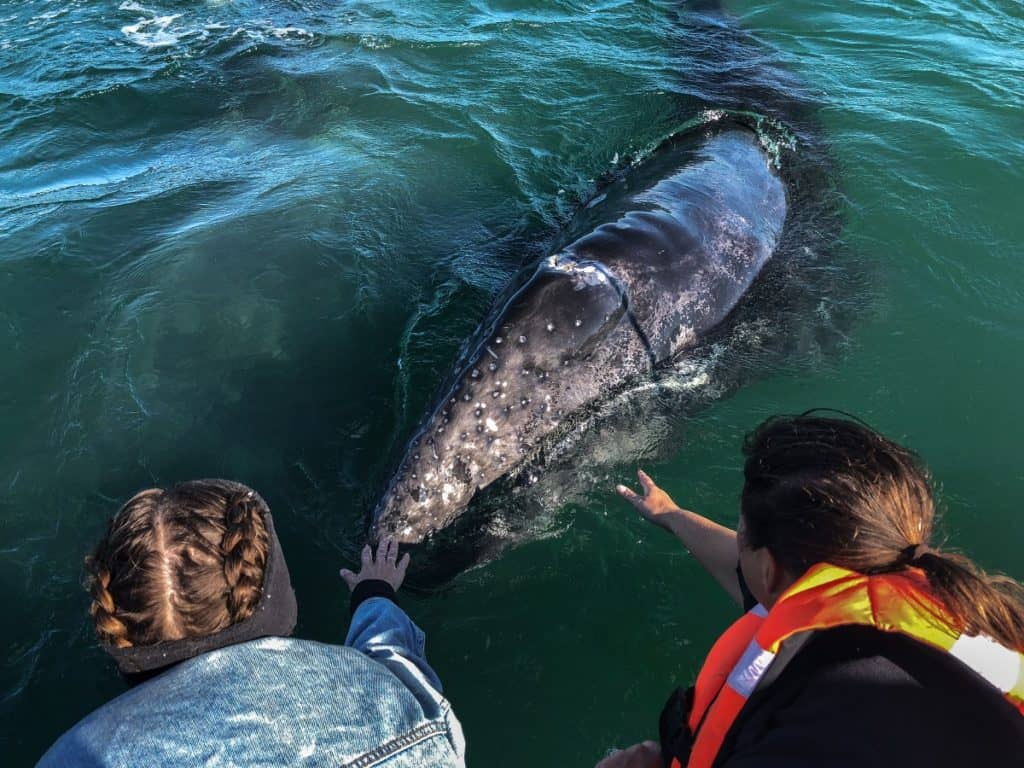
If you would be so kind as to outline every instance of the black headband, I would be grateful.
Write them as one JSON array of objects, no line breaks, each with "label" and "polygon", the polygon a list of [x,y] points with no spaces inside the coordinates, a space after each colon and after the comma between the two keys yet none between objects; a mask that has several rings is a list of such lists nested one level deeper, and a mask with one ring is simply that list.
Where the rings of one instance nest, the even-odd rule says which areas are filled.
[{"label": "black headband", "polygon": [[227,481],[218,481],[248,493],[259,503],[264,519],[269,541],[269,548],[261,596],[251,616],[216,633],[200,637],[156,643],[151,645],[120,648],[103,644],[104,650],[114,659],[121,673],[127,675],[152,672],[210,651],[267,636],[289,636],[296,625],[297,607],[294,592],[291,587],[289,574],[274,527],[269,507],[259,495],[240,484]]}]

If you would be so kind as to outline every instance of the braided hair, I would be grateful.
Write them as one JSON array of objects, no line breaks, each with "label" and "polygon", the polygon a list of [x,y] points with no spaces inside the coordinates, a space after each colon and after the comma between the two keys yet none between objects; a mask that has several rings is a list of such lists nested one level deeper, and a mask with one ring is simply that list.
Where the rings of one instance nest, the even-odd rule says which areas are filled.
[{"label": "braided hair", "polygon": [[270,543],[261,503],[255,493],[241,485],[218,480],[202,480],[182,483],[166,489],[148,489],[133,496],[111,520],[105,536],[93,554],[86,558],[87,586],[92,596],[91,613],[98,638],[105,644],[121,648],[210,635],[251,616],[261,596]]}]

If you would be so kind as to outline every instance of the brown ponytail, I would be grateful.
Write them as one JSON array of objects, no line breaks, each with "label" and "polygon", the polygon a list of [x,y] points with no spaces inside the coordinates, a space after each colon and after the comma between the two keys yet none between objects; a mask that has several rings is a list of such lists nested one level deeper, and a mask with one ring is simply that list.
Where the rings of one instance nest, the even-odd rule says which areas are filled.
[{"label": "brown ponytail", "polygon": [[933,591],[968,634],[984,634],[1011,648],[1024,651],[1024,587],[1007,576],[986,574],[965,556],[929,548],[936,516],[929,475],[915,454],[854,420],[805,415],[771,418],[745,439],[745,482],[741,502],[747,544],[754,548],[767,547],[787,572],[796,577],[818,562],[825,562],[870,575],[917,567],[926,573]]},{"label": "brown ponytail", "polygon": [[930,551],[913,564],[924,570],[932,587],[954,616],[959,617],[970,634],[984,634],[1011,648],[1024,652],[1024,587],[1013,579],[1000,574],[986,574],[965,556],[949,552]]},{"label": "brown ponytail", "polygon": [[88,586],[93,598],[90,610],[100,642],[122,648],[208,635],[250,617],[260,597],[269,548],[269,536],[258,497],[241,485],[215,480],[185,482],[167,489],[152,489],[141,492],[128,501],[110,521],[106,535],[94,553],[86,559]]}]

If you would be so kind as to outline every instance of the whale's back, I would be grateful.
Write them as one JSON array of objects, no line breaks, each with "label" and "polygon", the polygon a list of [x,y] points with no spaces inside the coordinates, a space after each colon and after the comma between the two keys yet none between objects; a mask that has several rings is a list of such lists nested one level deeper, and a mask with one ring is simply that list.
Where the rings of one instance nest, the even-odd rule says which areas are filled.
[{"label": "whale's back", "polygon": [[622,189],[610,191],[607,200],[617,193],[618,199],[606,203],[624,211],[568,246],[567,251],[577,257],[602,263],[628,290],[630,310],[650,345],[655,363],[662,363],[716,327],[731,312],[773,254],[780,240],[787,213],[786,188],[752,130],[731,130],[713,135],[695,148],[683,137],[680,146],[667,145],[638,179],[623,180]]}]

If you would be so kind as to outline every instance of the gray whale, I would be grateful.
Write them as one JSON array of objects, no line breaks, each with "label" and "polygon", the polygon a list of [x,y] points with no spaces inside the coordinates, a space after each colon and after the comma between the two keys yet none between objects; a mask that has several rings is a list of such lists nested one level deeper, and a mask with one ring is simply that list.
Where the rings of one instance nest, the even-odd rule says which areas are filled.
[{"label": "gray whale", "polygon": [[616,194],[603,196],[580,213],[585,232],[520,278],[513,293],[495,306],[406,449],[373,514],[374,537],[390,535],[404,543],[419,543],[456,522],[477,493],[523,470],[544,446],[570,430],[578,417],[697,345],[732,312],[777,249],[787,216],[787,189],[755,133],[739,126],[718,127],[672,138],[617,185]]}]

